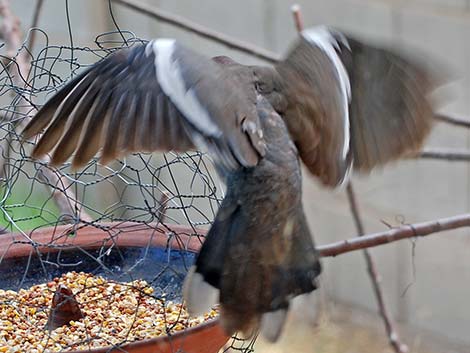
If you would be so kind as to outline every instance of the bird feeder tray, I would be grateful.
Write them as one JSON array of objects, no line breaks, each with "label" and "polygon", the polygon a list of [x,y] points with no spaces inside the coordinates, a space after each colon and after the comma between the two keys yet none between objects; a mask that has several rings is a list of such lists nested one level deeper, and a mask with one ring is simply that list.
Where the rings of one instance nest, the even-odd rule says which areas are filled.
[{"label": "bird feeder tray", "polygon": [[[141,224],[130,222],[102,223],[98,226],[80,225],[68,225],[36,229],[28,234],[12,233],[0,235],[0,290],[15,290],[53,281],[71,271],[100,276],[115,283],[123,282],[127,279],[147,281],[156,287],[155,292],[157,296],[161,294],[168,300],[176,303],[181,302],[182,282],[187,270],[192,264],[201,245],[204,231],[198,230],[198,235],[193,228],[176,225]],[[114,348],[110,346],[80,350],[72,350],[65,348],[59,351],[70,353],[93,352],[120,352],[141,353],[145,352],[166,353],[178,352],[195,353],[217,353],[229,339],[220,326],[217,318],[212,318],[194,326],[172,333],[152,338],[126,342]],[[170,266],[172,271],[158,270]]]}]

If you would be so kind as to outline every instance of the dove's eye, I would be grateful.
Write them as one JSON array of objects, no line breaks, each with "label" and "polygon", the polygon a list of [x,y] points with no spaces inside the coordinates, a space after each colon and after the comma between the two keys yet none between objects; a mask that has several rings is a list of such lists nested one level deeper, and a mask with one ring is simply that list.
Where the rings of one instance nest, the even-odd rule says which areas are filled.
[{"label": "dove's eye", "polygon": [[259,81],[255,83],[256,89],[259,93],[264,93],[264,94],[272,92],[272,86],[266,83],[267,82],[261,82]]}]

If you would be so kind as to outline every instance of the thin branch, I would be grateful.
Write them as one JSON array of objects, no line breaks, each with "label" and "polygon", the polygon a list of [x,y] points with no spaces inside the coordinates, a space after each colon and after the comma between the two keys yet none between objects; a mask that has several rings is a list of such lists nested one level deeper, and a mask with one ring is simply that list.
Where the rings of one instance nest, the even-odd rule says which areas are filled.
[{"label": "thin branch", "polygon": [[420,152],[417,156],[418,158],[427,159],[435,159],[444,160],[452,162],[465,161],[470,161],[470,150],[443,149],[426,148]]},{"label": "thin branch", "polygon": [[[407,345],[401,342],[398,332],[392,319],[387,305],[385,301],[385,297],[381,285],[381,277],[379,273],[374,259],[371,253],[368,249],[364,249],[363,252],[366,262],[369,275],[378,304],[380,314],[384,322],[386,331],[390,344],[396,353],[405,353],[409,351]],[[352,214],[359,236],[361,236],[365,234],[363,223],[361,219],[352,183],[350,182],[347,186],[347,194]]]},{"label": "thin branch", "polygon": [[298,33],[302,32],[304,28],[303,21],[300,9],[300,6],[297,4],[295,4],[291,6],[291,11],[293,15],[294,19],[294,23],[296,27],[296,29]]},{"label": "thin branch", "polygon": [[150,6],[141,2],[132,0],[113,0],[113,2],[127,7],[165,23],[167,23],[223,45],[258,58],[271,63],[275,63],[279,61],[280,57],[274,53],[254,45],[223,34],[193,22],[183,17],[176,15],[170,13],[153,6]]},{"label": "thin branch", "polygon": [[[33,17],[32,23],[30,28],[36,28],[38,24],[40,15],[44,1],[42,0],[37,0],[34,12]],[[30,51],[32,51],[34,47],[36,36],[36,31],[32,30],[30,34],[28,43],[28,47]]]},{"label": "thin branch", "polygon": [[441,114],[436,114],[435,117],[437,120],[453,125],[461,127],[470,128],[470,120],[456,117],[452,117],[447,115]]},{"label": "thin branch", "polygon": [[[20,20],[11,11],[9,0],[0,0],[0,15],[3,19],[2,25],[0,31],[5,42],[6,54],[5,65],[8,69],[13,81],[13,84],[24,89],[25,83],[22,78],[25,73],[29,73],[30,69],[30,61],[25,51],[18,52],[22,45],[21,39],[22,35]],[[10,157],[12,137],[11,134],[7,134],[1,142],[2,143],[1,150],[5,152],[0,157],[0,177],[3,178],[6,173],[7,162]],[[25,98],[21,95],[15,108],[19,114],[28,115],[30,106]],[[10,117],[3,121],[8,121],[12,119],[11,115]]]},{"label": "thin branch", "polygon": [[[9,65],[13,77],[19,84],[20,88],[24,86],[24,83],[21,79],[21,74],[25,74],[29,73],[30,65],[26,52],[23,51],[19,53],[18,52],[22,45],[22,41],[21,40],[22,36],[20,24],[20,20],[12,13],[9,0],[0,0],[0,16],[3,20],[0,30],[4,38],[6,49],[6,55],[10,58],[15,58],[16,65]],[[21,99],[17,106],[27,105],[23,99]],[[22,110],[24,111],[28,108],[24,108]]]},{"label": "thin branch", "polygon": [[159,213],[158,215],[159,223],[165,223],[166,219],[166,215],[168,206],[167,204],[171,196],[171,194],[167,191],[166,190],[162,192],[159,202],[160,207],[159,208]]},{"label": "thin branch", "polygon": [[[3,37],[7,38],[6,42],[7,48],[7,57],[12,58],[16,57],[16,65],[11,65],[8,61],[4,64],[9,67],[10,74],[17,80],[24,84],[21,79],[23,73],[30,71],[31,63],[26,51],[16,52],[22,44],[21,39],[22,35],[21,30],[21,22],[11,12],[8,1],[1,1],[1,10],[0,15],[5,19],[4,26],[0,31]],[[3,142],[3,149],[4,153],[0,156],[0,177],[3,178],[6,172],[4,167],[10,157],[12,140],[13,138],[12,134],[7,134]],[[37,27],[40,12],[43,4],[43,0],[37,0],[32,22],[31,28]],[[20,107],[19,112],[25,114],[29,113],[30,104],[22,96],[17,105]],[[34,47],[36,31],[30,31],[28,47],[31,53]],[[3,116],[0,121],[6,121],[11,120],[7,117]]]},{"label": "thin branch", "polygon": [[470,227],[470,215],[469,213],[431,221],[406,225],[386,231],[374,233],[329,244],[316,247],[322,257],[334,257],[346,253],[390,243],[409,238],[422,237],[444,231],[466,227]]},{"label": "thin branch", "polygon": [[[0,29],[4,37],[7,51],[7,55],[15,61],[17,65],[10,65],[13,82],[17,87],[24,87],[26,79],[30,71],[31,65],[25,51],[18,52],[22,45],[22,36],[20,22],[17,16],[12,13],[9,0],[0,0],[0,17],[3,17],[3,23]],[[43,180],[47,181],[48,184],[53,186],[53,197],[62,215],[65,222],[75,222],[74,216],[77,212],[72,203],[76,198],[68,182],[65,177],[59,175],[59,173],[45,166],[40,166],[40,175]],[[26,117],[34,108],[26,99],[21,98],[17,106],[19,106],[19,112]],[[90,222],[93,219],[82,210],[80,214],[81,220]],[[25,117],[15,129],[21,129],[30,119]],[[39,0],[36,9],[39,14],[41,2]],[[2,162],[0,170],[4,170],[6,160]],[[40,15],[34,15],[33,18],[37,21],[36,17]]]}]

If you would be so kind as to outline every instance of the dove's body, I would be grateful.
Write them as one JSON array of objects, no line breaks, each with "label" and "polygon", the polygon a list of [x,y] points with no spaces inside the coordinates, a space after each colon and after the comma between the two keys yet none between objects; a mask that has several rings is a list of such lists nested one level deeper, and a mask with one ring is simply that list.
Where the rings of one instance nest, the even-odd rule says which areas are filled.
[{"label": "dove's body", "polygon": [[45,130],[32,155],[38,157],[52,151],[52,164],[61,164],[74,154],[72,166],[81,167],[100,151],[100,161],[105,163],[131,152],[165,150],[183,151],[197,147],[207,149],[213,158],[218,171],[227,184],[227,193],[193,268],[185,283],[185,295],[190,312],[198,312],[218,301],[221,305],[221,320],[228,334],[238,329],[247,332],[260,326],[268,338],[276,340],[284,323],[289,302],[293,297],[315,290],[320,267],[302,207],[299,156],[311,173],[328,186],[336,186],[345,181],[351,168],[368,171],[419,147],[430,130],[434,113],[427,96],[433,88],[426,72],[419,66],[389,51],[378,49],[348,38],[336,31],[322,27],[305,31],[284,60],[273,67],[243,66],[226,57],[207,58],[171,40],[157,40],[113,53],[72,80],[44,105],[23,132],[27,139]]},{"label": "dove's body", "polygon": [[[258,96],[257,108],[266,143],[266,154],[255,168],[244,168],[226,175],[227,192],[199,255],[194,273],[187,278],[185,298],[196,298],[189,307],[198,308],[197,312],[201,313],[209,309],[207,305],[216,304],[206,300],[210,295],[210,287],[207,292],[201,290],[201,279],[220,292],[220,302],[223,310],[222,323],[228,332],[241,331],[248,333],[258,326],[260,317],[252,314],[282,311],[287,311],[290,299],[295,296],[313,291],[316,287],[315,278],[320,274],[320,266],[313,242],[305,217],[301,201],[301,173],[297,150],[282,119],[272,108],[265,98]],[[267,337],[275,341],[285,318],[281,317],[270,332],[265,332]]]}]

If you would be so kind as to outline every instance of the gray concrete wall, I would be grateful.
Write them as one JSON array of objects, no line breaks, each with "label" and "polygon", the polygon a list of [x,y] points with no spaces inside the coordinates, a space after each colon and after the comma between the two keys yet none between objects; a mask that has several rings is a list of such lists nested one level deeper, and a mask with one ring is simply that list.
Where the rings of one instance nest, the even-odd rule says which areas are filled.
[{"label": "gray concrete wall", "polygon": [[[415,327],[470,345],[470,306],[467,301],[470,295],[470,235],[467,229],[419,240],[415,243],[407,241],[372,250],[379,266],[388,301],[396,318]],[[457,99],[443,110],[470,116],[470,70],[468,66],[470,55],[470,1],[458,0],[372,1],[335,0],[300,1],[306,26],[324,23],[332,25],[367,39],[416,47],[441,61],[455,72],[456,82],[447,86],[446,91],[456,93]],[[371,176],[354,178],[360,206],[365,218],[367,232],[386,229],[381,219],[393,225],[422,221],[469,211],[469,168],[466,164],[429,161],[404,161],[374,172]],[[222,32],[280,53],[284,51],[296,35],[289,10],[291,2],[286,0],[198,1],[149,0],[148,2]],[[305,173],[304,199],[310,223],[318,243],[326,243],[356,235],[343,191],[332,192],[321,189],[315,180]],[[324,261],[326,269],[323,279],[323,288],[331,300],[349,304],[359,310],[377,310],[361,253],[355,253]],[[146,38],[160,36],[177,38],[184,43],[210,55],[226,54],[246,63],[260,63],[254,59],[167,25],[162,24],[114,5],[120,28],[134,31],[138,36]],[[106,1],[71,1],[71,16],[76,40],[86,43],[97,34],[111,27]],[[58,43],[67,40],[63,1],[47,0],[40,24]],[[470,144],[469,133],[456,128],[438,125],[426,145],[440,147],[468,148]],[[14,0],[14,8],[28,24],[32,12],[30,0]]]}]

